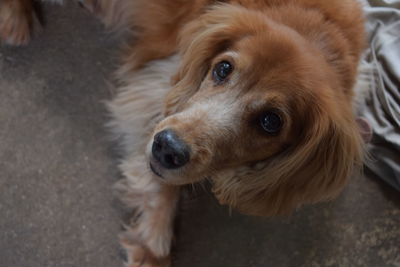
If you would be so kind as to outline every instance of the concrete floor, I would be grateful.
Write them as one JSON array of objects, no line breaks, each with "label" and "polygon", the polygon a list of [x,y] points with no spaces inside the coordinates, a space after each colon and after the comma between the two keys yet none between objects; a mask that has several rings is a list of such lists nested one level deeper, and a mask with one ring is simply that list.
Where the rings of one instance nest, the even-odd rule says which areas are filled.
[{"label": "concrete floor", "polygon": [[[107,81],[115,67],[118,41],[105,34],[99,22],[79,8],[69,4],[67,8],[44,6],[47,24],[29,46],[21,48],[0,47],[0,267],[111,267],[121,266],[120,254],[116,240],[122,215],[118,204],[112,197],[111,186],[118,178],[115,154],[103,126],[107,119],[107,114],[101,102],[111,96]],[[339,199],[330,203],[303,208],[289,218],[262,219],[232,214],[225,208],[218,206],[210,194],[201,189],[184,196],[177,224],[177,239],[173,254],[175,267],[187,267],[316,266],[400,266],[400,194],[373,178],[360,177],[353,180]]]}]

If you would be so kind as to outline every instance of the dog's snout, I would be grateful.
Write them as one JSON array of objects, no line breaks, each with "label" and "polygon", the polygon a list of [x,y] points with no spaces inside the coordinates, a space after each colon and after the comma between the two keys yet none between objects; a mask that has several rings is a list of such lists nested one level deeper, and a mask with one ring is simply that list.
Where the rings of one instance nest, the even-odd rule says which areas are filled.
[{"label": "dog's snout", "polygon": [[188,145],[183,142],[172,130],[167,129],[156,134],[153,141],[152,150],[153,157],[165,168],[170,169],[174,169],[179,168],[183,166],[189,162],[190,157],[190,153]]}]

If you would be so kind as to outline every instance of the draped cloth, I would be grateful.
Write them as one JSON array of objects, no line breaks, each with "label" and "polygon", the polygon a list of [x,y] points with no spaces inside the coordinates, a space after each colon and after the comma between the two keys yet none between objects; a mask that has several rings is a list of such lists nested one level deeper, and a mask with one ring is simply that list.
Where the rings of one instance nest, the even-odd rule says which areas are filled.
[{"label": "draped cloth", "polygon": [[400,0],[362,0],[364,7],[367,22],[366,27],[368,34],[368,40],[369,46],[362,59],[358,81],[356,88],[357,95],[356,99],[357,103],[357,111],[359,115],[367,119],[373,128],[373,136],[372,140],[367,147],[371,158],[366,163],[366,167],[376,175],[400,191]]}]

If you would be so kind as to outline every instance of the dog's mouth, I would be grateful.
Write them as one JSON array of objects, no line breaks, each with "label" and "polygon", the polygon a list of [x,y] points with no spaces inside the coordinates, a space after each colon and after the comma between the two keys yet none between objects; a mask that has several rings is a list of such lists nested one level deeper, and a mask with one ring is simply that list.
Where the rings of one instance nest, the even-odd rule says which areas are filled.
[{"label": "dog's mouth", "polygon": [[161,178],[162,178],[164,177],[160,174],[161,173],[157,171],[157,170],[151,162],[150,161],[149,165],[152,172]]}]

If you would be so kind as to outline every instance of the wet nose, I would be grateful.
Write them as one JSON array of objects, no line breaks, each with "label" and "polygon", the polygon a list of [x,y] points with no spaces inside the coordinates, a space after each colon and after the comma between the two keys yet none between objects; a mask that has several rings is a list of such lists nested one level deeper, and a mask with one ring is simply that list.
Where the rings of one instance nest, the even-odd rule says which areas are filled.
[{"label": "wet nose", "polygon": [[174,169],[179,168],[183,166],[189,162],[190,157],[190,153],[188,145],[178,138],[178,136],[171,130],[167,129],[160,132],[155,135],[152,147],[152,153],[154,158],[165,168],[170,169]]}]

